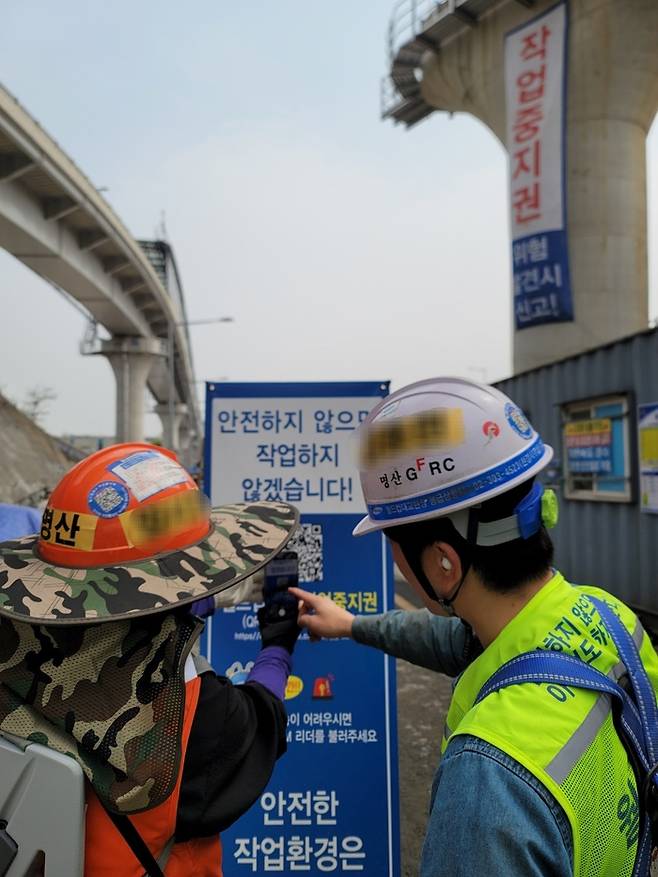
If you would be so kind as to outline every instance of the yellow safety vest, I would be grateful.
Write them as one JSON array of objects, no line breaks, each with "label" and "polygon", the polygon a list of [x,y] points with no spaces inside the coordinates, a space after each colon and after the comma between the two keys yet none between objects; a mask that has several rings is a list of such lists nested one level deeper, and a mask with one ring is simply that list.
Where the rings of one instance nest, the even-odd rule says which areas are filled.
[{"label": "yellow safety vest", "polygon": [[609,696],[583,689],[561,685],[529,683],[507,687],[486,697],[474,707],[479,690],[502,664],[519,654],[537,648],[550,649],[574,655],[617,681],[625,672],[616,649],[588,595],[596,596],[612,605],[635,640],[654,689],[658,693],[658,657],[635,614],[615,597],[597,588],[571,585],[558,572],[532,599],[460,677],[456,684],[447,717],[442,752],[454,736],[469,734],[482,739],[504,751],[530,771],[554,796],[569,819],[574,844],[574,877],[631,877],[640,827],[636,784],[633,771],[613,725]]}]

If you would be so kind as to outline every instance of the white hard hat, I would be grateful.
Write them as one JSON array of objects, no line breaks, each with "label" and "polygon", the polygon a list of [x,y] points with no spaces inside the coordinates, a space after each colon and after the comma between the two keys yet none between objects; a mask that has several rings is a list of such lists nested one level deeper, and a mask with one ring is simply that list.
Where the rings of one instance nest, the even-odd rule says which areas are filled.
[{"label": "white hard hat", "polygon": [[[462,517],[452,513],[478,505],[531,478],[548,465],[553,455],[552,448],[544,444],[519,407],[496,388],[457,378],[434,378],[415,383],[398,390],[373,409],[360,428],[361,450],[360,477],[368,514],[354,529],[354,535],[449,514],[455,521]],[[505,540],[502,535],[491,537],[490,545]]]}]

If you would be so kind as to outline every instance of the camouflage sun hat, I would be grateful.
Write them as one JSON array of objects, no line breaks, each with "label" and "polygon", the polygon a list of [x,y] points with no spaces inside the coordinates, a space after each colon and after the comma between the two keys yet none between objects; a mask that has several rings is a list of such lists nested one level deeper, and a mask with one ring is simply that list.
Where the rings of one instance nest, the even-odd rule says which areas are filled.
[{"label": "camouflage sun hat", "polygon": [[232,587],[264,566],[285,546],[298,524],[298,511],[293,507],[281,502],[224,505],[211,510],[211,531],[198,544],[145,560],[90,569],[55,566],[42,559],[37,552],[38,535],[0,544],[0,614],[35,623],[62,624],[77,624],[129,618],[137,614],[151,614],[213,595]]},{"label": "camouflage sun hat", "polygon": [[208,510],[207,502],[187,472],[177,462],[171,452],[148,445],[129,444],[103,449],[75,466],[54,490],[43,516],[41,533],[0,544],[0,615],[35,624],[86,624],[157,613],[227,590],[262,568],[285,546],[299,523],[298,511],[292,506],[278,502],[259,502],[224,505]]}]

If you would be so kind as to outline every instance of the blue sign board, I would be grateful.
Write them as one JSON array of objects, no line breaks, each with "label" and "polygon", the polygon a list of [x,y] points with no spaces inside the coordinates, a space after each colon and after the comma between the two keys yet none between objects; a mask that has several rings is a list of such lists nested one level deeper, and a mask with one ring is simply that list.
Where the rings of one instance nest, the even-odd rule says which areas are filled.
[{"label": "blue sign board", "polygon": [[581,473],[608,474],[612,473],[612,445],[607,445],[572,447],[568,447],[567,451],[568,461],[568,468],[571,473]]},{"label": "blue sign board", "polygon": [[573,315],[566,229],[561,229],[517,239],[513,241],[513,268],[515,321],[517,329],[552,322],[572,321]]},{"label": "blue sign board", "polygon": [[[223,837],[225,877],[269,873],[314,875],[357,872],[367,877],[399,877],[399,852],[395,668],[392,658],[348,640],[310,642],[305,632],[297,644],[286,694],[288,752],[279,760],[270,784],[256,804]],[[384,538],[378,533],[355,539],[350,533],[364,512],[358,477],[354,431],[377,401],[388,393],[388,382],[365,383],[207,384],[205,488],[213,503],[271,500],[290,501],[302,511],[301,526],[291,542],[300,559],[300,586],[332,597],[337,603],[358,614],[375,614],[393,607],[392,561]],[[201,647],[218,673],[229,675],[235,684],[244,681],[261,646],[255,604],[245,603],[218,611],[208,623]]]}]

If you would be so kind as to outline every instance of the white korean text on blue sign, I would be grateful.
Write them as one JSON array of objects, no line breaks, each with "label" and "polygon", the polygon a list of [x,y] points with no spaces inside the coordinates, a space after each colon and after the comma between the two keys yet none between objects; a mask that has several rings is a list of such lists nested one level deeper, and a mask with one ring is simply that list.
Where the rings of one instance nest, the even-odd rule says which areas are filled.
[{"label": "white korean text on blue sign", "polygon": [[[399,877],[397,754],[394,662],[382,653],[343,639],[312,644],[304,632],[297,645],[286,695],[288,752],[278,762],[272,780],[257,804],[223,835],[225,877],[267,873],[315,875],[353,873],[369,877]],[[289,502],[301,509],[301,526],[290,545],[299,555],[300,586],[326,595],[356,614],[376,614],[392,608],[392,562],[383,537],[378,533],[355,539],[350,533],[365,511],[357,470],[356,428],[388,390],[388,382],[241,384],[208,384],[206,400],[206,490],[213,504],[269,500]],[[246,678],[261,646],[255,604],[242,604],[216,613],[202,645],[215,669],[238,683]]]},{"label": "white korean text on blue sign", "polygon": [[565,3],[561,3],[505,36],[505,65],[507,132],[511,207],[512,251],[515,321],[517,330],[549,322],[573,320],[567,240],[565,180],[565,116],[567,11]]}]

